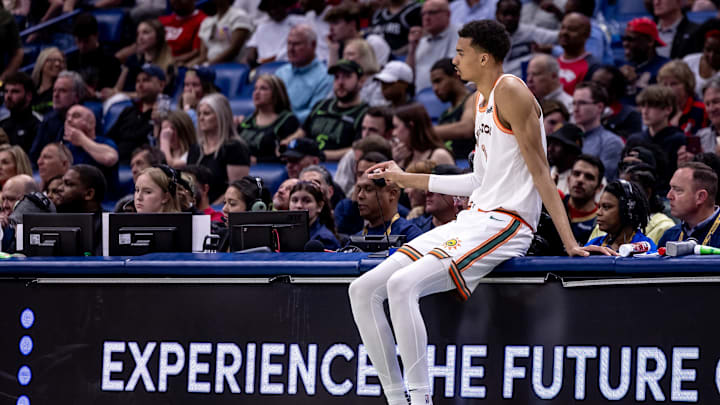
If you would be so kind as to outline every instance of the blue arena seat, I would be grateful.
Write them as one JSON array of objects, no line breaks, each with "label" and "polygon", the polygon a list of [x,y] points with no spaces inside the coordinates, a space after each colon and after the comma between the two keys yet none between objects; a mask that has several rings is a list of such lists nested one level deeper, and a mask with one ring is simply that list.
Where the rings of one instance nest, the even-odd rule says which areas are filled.
[{"label": "blue arena seat", "polygon": [[249,68],[246,64],[230,63],[220,64],[212,66],[212,68],[216,74],[215,84],[223,95],[230,99],[238,97],[241,93],[241,89],[246,82],[249,72]]},{"label": "blue arena seat", "polygon": [[124,109],[129,106],[132,105],[132,101],[127,100],[113,104],[107,111],[103,117],[103,123],[102,127],[103,131],[102,133],[104,134],[108,132]]},{"label": "blue arena seat", "polygon": [[82,104],[89,109],[94,113],[96,121],[96,133],[99,134],[102,129],[102,119],[103,115],[102,110],[102,102],[96,101],[87,101]]},{"label": "blue arena seat", "polygon": [[250,116],[255,110],[255,107],[253,103],[252,98],[245,97],[241,98],[233,98],[229,100],[232,111],[234,116],[242,115],[246,118]]},{"label": "blue arena seat", "polygon": [[122,40],[124,17],[124,11],[121,9],[105,9],[103,10],[96,10],[92,12],[98,22],[99,38],[100,42],[104,44],[109,43],[118,43]]},{"label": "blue arena seat", "polygon": [[284,165],[275,163],[259,163],[250,167],[250,175],[262,178],[265,186],[274,194],[284,180],[288,178]]},{"label": "blue arena seat", "polygon": [[431,119],[435,122],[439,118],[443,111],[450,107],[450,103],[444,103],[440,100],[437,97],[431,88],[426,88],[421,90],[416,94],[415,101],[423,105],[426,109]]},{"label": "blue arena seat", "polygon": [[695,12],[687,12],[687,18],[694,23],[701,24],[710,19],[715,17],[718,13],[715,11],[699,11]]}]

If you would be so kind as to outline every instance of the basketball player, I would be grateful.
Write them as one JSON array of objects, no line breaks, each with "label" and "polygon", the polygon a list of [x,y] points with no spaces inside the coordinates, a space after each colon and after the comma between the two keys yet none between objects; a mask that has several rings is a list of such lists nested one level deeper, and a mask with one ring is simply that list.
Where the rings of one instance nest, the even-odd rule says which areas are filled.
[{"label": "basketball player", "polygon": [[396,343],[383,308],[383,301],[387,299],[407,382],[411,405],[432,404],[426,354],[427,334],[417,300],[423,296],[455,289],[463,299],[468,299],[482,277],[503,261],[525,254],[532,240],[544,202],[570,256],[586,256],[592,251],[611,254],[606,248],[580,247],[573,237],[563,206],[551,177],[546,156],[546,143],[540,108],[526,85],[517,77],[503,74],[502,63],[510,47],[509,37],[503,26],[494,20],[468,22],[460,31],[453,63],[461,78],[475,83],[480,94],[477,98],[475,116],[476,149],[473,173],[445,176],[405,173],[393,161],[376,164],[367,171],[371,178],[383,178],[389,183],[446,194],[470,196],[469,208],[459,213],[457,220],[431,230],[405,245],[375,268],[357,279],[350,286],[349,292],[354,318],[390,405],[407,405],[406,391],[395,350]]}]

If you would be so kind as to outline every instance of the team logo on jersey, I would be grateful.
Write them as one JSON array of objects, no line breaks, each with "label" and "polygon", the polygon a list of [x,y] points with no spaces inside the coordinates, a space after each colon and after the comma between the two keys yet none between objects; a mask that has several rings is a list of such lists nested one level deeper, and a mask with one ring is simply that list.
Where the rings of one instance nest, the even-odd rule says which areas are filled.
[{"label": "team logo on jersey", "polygon": [[444,242],[444,246],[449,249],[456,249],[461,246],[461,240],[458,238],[453,238],[455,239],[446,240],[448,241]]},{"label": "team logo on jersey", "polygon": [[491,114],[493,110],[493,106],[492,105],[488,107],[486,111],[487,114]]},{"label": "team logo on jersey", "polygon": [[478,125],[477,132],[477,136],[484,134],[490,135],[491,129],[492,128],[488,125],[483,123],[481,123]]}]

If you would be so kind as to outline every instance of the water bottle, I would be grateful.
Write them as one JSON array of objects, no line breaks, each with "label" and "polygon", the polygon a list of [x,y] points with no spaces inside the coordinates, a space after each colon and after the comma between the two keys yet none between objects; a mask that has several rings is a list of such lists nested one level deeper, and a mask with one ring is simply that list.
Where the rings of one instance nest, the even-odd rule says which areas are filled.
[{"label": "water bottle", "polygon": [[625,244],[620,245],[619,249],[618,249],[620,256],[624,257],[628,257],[632,254],[643,253],[650,251],[650,243],[645,241],[638,242]]}]

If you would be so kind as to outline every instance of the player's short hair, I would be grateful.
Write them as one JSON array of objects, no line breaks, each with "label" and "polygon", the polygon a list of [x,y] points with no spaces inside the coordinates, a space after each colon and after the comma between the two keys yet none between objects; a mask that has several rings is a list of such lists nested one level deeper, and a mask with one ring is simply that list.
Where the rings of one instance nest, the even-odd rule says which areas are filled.
[{"label": "player's short hair", "polygon": [[472,21],[464,25],[458,32],[459,37],[471,39],[471,45],[490,53],[496,60],[499,64],[503,61],[510,49],[510,37],[504,26],[500,23],[494,20],[480,20],[476,21]]}]

